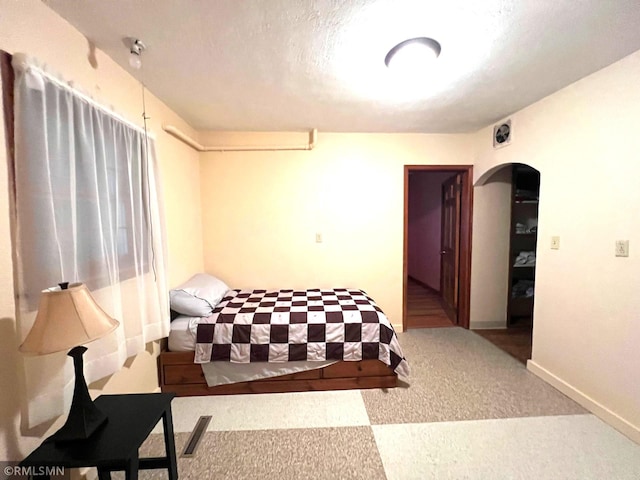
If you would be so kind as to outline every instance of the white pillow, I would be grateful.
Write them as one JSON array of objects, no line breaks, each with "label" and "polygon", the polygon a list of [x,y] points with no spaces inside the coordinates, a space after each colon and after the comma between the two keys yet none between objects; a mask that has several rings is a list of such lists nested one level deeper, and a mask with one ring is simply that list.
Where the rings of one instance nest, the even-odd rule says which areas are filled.
[{"label": "white pillow", "polygon": [[183,315],[195,317],[205,317],[210,315],[215,307],[225,295],[229,288],[223,281],[213,276],[203,273],[195,275],[189,280],[170,291],[170,299],[171,309]]}]

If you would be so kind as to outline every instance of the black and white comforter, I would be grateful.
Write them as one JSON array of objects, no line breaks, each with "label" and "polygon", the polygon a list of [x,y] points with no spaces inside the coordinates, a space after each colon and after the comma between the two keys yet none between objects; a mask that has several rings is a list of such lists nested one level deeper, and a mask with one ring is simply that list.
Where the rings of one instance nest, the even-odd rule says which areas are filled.
[{"label": "black and white comforter", "polygon": [[350,361],[377,359],[390,366],[398,375],[408,377],[409,367],[403,355],[395,332],[386,316],[370,297],[361,290],[343,289],[313,289],[304,291],[284,290],[232,290],[215,308],[211,316],[202,319],[197,328],[195,362],[226,361],[239,363],[258,362],[319,361],[331,360]]}]

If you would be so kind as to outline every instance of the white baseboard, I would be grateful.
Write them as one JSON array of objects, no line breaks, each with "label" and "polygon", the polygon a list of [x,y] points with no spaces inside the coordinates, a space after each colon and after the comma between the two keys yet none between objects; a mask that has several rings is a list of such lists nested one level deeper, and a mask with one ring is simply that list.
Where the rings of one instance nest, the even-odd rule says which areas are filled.
[{"label": "white baseboard", "polygon": [[594,414],[605,422],[625,435],[635,442],[640,444],[640,427],[634,425],[610,410],[598,402],[539,365],[532,360],[527,360],[527,369],[540,378],[551,385]]},{"label": "white baseboard", "polygon": [[159,386],[155,388],[152,393],[161,393],[161,389]]}]

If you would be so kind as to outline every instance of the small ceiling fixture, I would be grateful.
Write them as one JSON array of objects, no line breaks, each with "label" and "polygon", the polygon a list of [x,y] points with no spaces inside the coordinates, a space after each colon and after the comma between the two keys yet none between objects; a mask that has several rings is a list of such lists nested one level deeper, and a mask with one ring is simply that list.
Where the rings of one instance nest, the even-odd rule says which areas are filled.
[{"label": "small ceiling fixture", "polygon": [[142,52],[146,49],[146,45],[139,39],[131,38],[130,41],[130,48],[129,63],[131,67],[136,69],[140,69],[142,65],[141,56]]},{"label": "small ceiling fixture", "polygon": [[385,58],[385,63],[387,67],[395,71],[399,71],[412,74],[425,72],[433,61],[438,58],[441,51],[441,45],[437,41],[427,37],[418,37],[403,41],[392,48],[387,54]]}]

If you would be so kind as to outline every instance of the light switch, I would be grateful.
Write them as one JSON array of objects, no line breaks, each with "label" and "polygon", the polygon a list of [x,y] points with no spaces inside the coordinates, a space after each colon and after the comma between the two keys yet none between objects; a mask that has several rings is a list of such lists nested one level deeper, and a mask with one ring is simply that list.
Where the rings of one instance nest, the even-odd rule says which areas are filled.
[{"label": "light switch", "polygon": [[317,232],[315,236],[316,242],[317,243],[322,243],[323,241],[323,237],[321,232]]},{"label": "light switch", "polygon": [[560,247],[560,237],[558,236],[552,236],[551,239],[551,244],[550,248],[553,249],[558,250]]}]

